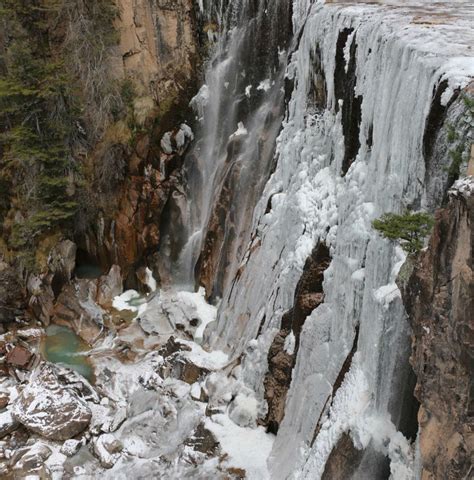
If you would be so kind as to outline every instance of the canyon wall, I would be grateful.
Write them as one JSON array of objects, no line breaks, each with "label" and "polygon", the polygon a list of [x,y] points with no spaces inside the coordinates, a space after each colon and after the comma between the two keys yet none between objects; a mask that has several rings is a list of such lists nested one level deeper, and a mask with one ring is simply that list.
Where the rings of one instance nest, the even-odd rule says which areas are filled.
[{"label": "canyon wall", "polygon": [[427,249],[421,253],[414,263],[405,267],[412,273],[400,283],[403,298],[413,332],[411,362],[417,378],[415,393],[421,405],[418,415],[419,429],[418,447],[420,452],[421,476],[423,480],[442,478],[449,479],[469,478],[472,471],[472,457],[474,445],[473,431],[473,348],[474,336],[472,319],[474,291],[472,266],[474,202],[472,177],[458,182],[449,195],[447,205],[436,212],[436,223]]}]

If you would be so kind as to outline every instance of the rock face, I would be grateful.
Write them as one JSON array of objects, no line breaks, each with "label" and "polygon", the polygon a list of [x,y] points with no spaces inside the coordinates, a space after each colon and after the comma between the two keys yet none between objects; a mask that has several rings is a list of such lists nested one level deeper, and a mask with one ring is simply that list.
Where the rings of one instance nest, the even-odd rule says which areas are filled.
[{"label": "rock face", "polygon": [[19,281],[13,269],[9,267],[6,263],[0,261],[0,324],[3,323],[13,322],[17,316],[23,316],[26,305],[25,297]]},{"label": "rock face", "polygon": [[100,335],[103,329],[103,316],[105,312],[96,304],[95,300],[97,296],[97,282],[89,279],[79,279],[74,283],[68,284],[61,292],[54,308],[54,314],[53,319],[56,324],[67,326],[73,328],[75,332],[90,344],[94,343]]},{"label": "rock face", "polygon": [[91,419],[91,411],[85,402],[77,396],[75,392],[61,385],[53,369],[47,364],[42,364],[32,375],[29,382],[12,406],[12,415],[14,419],[22,424],[30,430],[50,440],[67,440],[82,432],[88,425]]},{"label": "rock face", "polygon": [[200,44],[197,28],[196,9],[192,0],[179,0],[172,2],[161,0],[154,2],[121,0],[117,3],[120,13],[114,24],[119,37],[119,45],[110,51],[108,60],[113,76],[122,81],[132,82],[135,95],[132,106],[134,127],[119,122],[110,125],[103,138],[93,149],[90,156],[99,177],[110,177],[108,163],[117,171],[120,164],[124,173],[119,181],[112,185],[106,180],[103,186],[91,193],[98,217],[94,220],[96,228],[88,228],[75,237],[81,250],[85,251],[89,257],[106,269],[115,264],[119,265],[125,278],[129,277],[129,288],[137,288],[133,270],[143,261],[143,257],[154,253],[158,248],[160,240],[160,219],[172,194],[182,182],[176,170],[182,163],[182,155],[190,142],[188,137],[177,152],[163,149],[159,142],[166,132],[175,130],[179,133],[181,124],[190,118],[188,104],[197,89],[196,84],[199,72]]},{"label": "rock face", "polygon": [[124,71],[132,73],[150,94],[153,106],[154,97],[160,103],[164,102],[180,93],[187,88],[186,84],[195,73],[197,50],[193,0],[178,0],[171,2],[167,0],[160,0],[153,2],[145,0],[132,1],[126,0],[119,0],[119,5],[121,13],[117,26],[120,34],[120,52]]},{"label": "rock face", "polygon": [[436,223],[428,249],[420,254],[414,265],[413,271],[406,284],[401,285],[402,295],[413,329],[413,350],[411,361],[418,380],[415,393],[421,404],[418,417],[419,425],[419,441],[423,480],[468,478],[472,470],[471,462],[474,445],[474,393],[473,356],[474,332],[473,316],[474,306],[472,264],[472,228],[474,217],[474,185],[472,177],[458,184],[461,188],[451,191],[447,206],[436,213]]}]

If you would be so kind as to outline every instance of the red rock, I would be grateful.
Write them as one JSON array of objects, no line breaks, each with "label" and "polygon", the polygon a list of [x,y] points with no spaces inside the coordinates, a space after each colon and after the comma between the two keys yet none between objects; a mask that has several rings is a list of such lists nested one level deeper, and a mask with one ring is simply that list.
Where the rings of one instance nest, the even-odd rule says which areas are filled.
[{"label": "red rock", "polygon": [[22,368],[26,368],[30,361],[32,357],[32,353],[26,348],[18,345],[16,345],[11,351],[7,353],[6,358],[6,362],[11,365]]}]

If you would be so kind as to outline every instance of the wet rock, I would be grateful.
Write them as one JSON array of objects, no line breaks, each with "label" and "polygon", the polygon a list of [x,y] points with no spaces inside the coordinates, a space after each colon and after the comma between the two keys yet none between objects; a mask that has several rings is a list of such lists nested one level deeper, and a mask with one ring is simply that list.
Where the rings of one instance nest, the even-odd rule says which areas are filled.
[{"label": "wet rock", "polygon": [[229,478],[233,480],[242,480],[247,478],[247,473],[245,469],[238,468],[234,467],[230,467],[225,471],[229,474]]},{"label": "wet rock", "polygon": [[160,369],[160,373],[163,378],[173,377],[191,385],[208,374],[210,372],[206,368],[200,367],[191,362],[189,359],[182,357],[178,354],[173,355],[168,357]]},{"label": "wet rock", "polygon": [[352,477],[352,475],[357,469],[362,460],[364,452],[361,450],[356,449],[349,434],[343,433],[341,437],[331,452],[325,465],[325,468],[322,476],[322,480],[345,480]]},{"label": "wet rock", "polygon": [[166,358],[175,353],[181,351],[190,351],[191,349],[190,347],[178,341],[176,341],[174,336],[171,336],[163,347],[160,348],[159,353],[163,358]]},{"label": "wet rock", "polygon": [[30,437],[30,433],[26,429],[26,428],[19,424],[18,426],[9,436],[8,445],[13,449],[17,449],[22,447],[27,444]]},{"label": "wet rock", "polygon": [[120,267],[117,265],[113,265],[110,270],[108,274],[100,277],[98,283],[96,302],[101,306],[105,308],[110,308],[115,297],[123,293],[123,284]]},{"label": "wet rock", "polygon": [[59,381],[54,371],[49,365],[44,363],[37,368],[32,374],[28,384],[13,404],[12,409],[13,418],[35,433],[52,440],[65,440],[73,437],[84,430],[89,424],[91,417],[91,412],[85,401],[79,398],[74,391],[63,386]]},{"label": "wet rock", "polygon": [[105,313],[95,300],[97,297],[97,282],[87,279],[79,279],[73,283],[66,285],[59,296],[54,309],[53,321],[58,324],[70,327],[82,338],[90,344],[94,343],[103,331],[103,318]]},{"label": "wet rock", "polygon": [[6,361],[8,364],[18,368],[27,368],[33,356],[33,354],[25,347],[19,345],[15,345],[6,355]]},{"label": "wet rock", "polygon": [[16,429],[19,425],[18,421],[16,421],[9,410],[5,410],[7,411],[0,413],[0,438],[2,438]]}]

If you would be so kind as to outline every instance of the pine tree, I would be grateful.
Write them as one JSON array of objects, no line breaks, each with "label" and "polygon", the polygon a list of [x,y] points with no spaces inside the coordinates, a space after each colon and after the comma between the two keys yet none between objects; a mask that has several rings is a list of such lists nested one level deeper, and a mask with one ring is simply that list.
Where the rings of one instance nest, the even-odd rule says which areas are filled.
[{"label": "pine tree", "polygon": [[402,247],[407,253],[412,254],[417,253],[423,246],[423,240],[429,233],[434,223],[433,217],[425,213],[412,213],[408,212],[402,215],[390,213],[385,214],[380,218],[372,222],[373,227],[385,237],[391,240],[400,241]]}]

